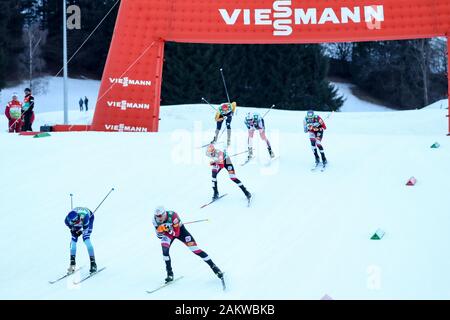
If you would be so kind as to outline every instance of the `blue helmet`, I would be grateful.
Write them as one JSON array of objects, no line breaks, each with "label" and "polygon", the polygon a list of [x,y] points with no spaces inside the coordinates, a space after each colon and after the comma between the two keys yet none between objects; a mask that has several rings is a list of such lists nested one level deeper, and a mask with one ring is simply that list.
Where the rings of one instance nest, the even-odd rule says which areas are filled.
[{"label": "blue helmet", "polygon": [[314,116],[314,111],[312,110],[308,110],[307,113],[306,117],[309,118],[313,118]]},{"label": "blue helmet", "polygon": [[69,222],[73,223],[73,224],[79,221],[80,217],[76,211],[73,210],[69,212],[68,217]]}]

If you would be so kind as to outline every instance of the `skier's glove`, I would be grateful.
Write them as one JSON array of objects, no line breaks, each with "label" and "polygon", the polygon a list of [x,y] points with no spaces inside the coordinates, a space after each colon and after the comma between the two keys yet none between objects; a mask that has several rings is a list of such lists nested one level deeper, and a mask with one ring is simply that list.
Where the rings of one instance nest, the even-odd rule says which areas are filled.
[{"label": "skier's glove", "polygon": [[160,225],[157,229],[158,234],[158,238],[160,233],[162,236],[164,232],[165,232],[172,236],[175,236],[175,231],[167,224],[162,224],[164,225]]},{"label": "skier's glove", "polygon": [[169,232],[173,231],[173,224],[166,223],[165,226],[166,224],[166,232],[167,232],[171,233]]},{"label": "skier's glove", "polygon": [[167,231],[169,230],[167,226],[168,225],[163,224],[159,226],[158,225],[157,231],[158,233],[162,233]]},{"label": "skier's glove", "polygon": [[72,236],[77,237],[79,237],[82,233],[83,231],[80,229],[71,229],[71,232]]}]

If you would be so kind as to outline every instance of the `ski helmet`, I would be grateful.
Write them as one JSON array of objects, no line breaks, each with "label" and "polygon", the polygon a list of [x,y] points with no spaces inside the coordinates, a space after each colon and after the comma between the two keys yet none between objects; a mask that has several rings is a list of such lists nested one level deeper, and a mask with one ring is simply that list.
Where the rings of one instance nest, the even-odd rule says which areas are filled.
[{"label": "ski helmet", "polygon": [[68,219],[72,224],[76,224],[80,220],[80,216],[79,216],[77,211],[71,210],[73,211],[70,211],[68,215]]},{"label": "ski helmet", "polygon": [[24,91],[24,93],[31,93],[31,89],[30,88],[26,88]]},{"label": "ski helmet", "polygon": [[314,111],[312,110],[308,110],[307,113],[307,118],[313,118],[314,116]]},{"label": "ski helmet", "polygon": [[165,220],[166,216],[166,211],[164,207],[162,206],[158,206],[155,210],[155,211],[154,215],[156,220],[159,222],[163,222]]},{"label": "ski helmet", "polygon": [[245,121],[246,119],[246,122],[252,122],[254,118],[254,114],[250,112],[246,115]]},{"label": "ski helmet", "polygon": [[206,150],[206,154],[208,157],[212,157],[214,156],[216,152],[216,148],[215,148],[214,144],[210,144],[207,148]]},{"label": "ski helmet", "polygon": [[223,103],[220,107],[219,109],[221,114],[226,114],[230,112],[230,105],[227,103]]},{"label": "ski helmet", "polygon": [[15,91],[12,95],[12,99],[14,100],[14,98],[18,99],[18,95]]}]

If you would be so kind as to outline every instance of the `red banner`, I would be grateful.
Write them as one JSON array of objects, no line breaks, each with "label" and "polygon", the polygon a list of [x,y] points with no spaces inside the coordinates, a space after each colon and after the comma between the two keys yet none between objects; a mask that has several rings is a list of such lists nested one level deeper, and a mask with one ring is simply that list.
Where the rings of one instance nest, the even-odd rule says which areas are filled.
[{"label": "red banner", "polygon": [[105,68],[91,130],[100,131],[158,132],[164,41],[208,43],[274,43],[311,43],[351,41],[387,40],[421,38],[448,35],[450,30],[450,0],[344,0],[340,1],[318,0],[200,0],[193,1],[178,0],[122,0],[111,47]]}]

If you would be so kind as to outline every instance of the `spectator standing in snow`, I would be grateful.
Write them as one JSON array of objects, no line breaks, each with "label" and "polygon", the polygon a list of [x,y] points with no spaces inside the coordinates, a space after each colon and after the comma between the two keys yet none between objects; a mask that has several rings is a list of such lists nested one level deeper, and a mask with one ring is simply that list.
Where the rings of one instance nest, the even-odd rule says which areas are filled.
[{"label": "spectator standing in snow", "polygon": [[84,102],[85,106],[85,111],[88,111],[88,103],[89,101],[87,97],[85,96]]}]

